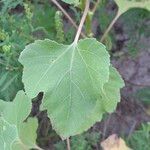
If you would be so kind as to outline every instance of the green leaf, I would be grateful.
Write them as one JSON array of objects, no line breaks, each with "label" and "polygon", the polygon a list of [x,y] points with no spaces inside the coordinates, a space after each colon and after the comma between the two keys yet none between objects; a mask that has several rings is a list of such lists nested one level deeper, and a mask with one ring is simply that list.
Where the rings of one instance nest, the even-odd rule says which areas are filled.
[{"label": "green leaf", "polygon": [[16,1],[12,0],[9,0],[5,1],[7,0],[2,0],[1,3],[2,5],[3,3],[2,7],[3,5],[1,12],[2,14],[5,13],[11,9],[16,7],[18,5],[23,3],[23,0],[14,0]]},{"label": "green leaf", "polygon": [[21,123],[19,128],[18,128],[14,125],[8,123],[4,118],[0,117],[0,149],[5,150],[29,150],[31,148],[38,148],[35,143],[36,139],[36,132],[38,124],[36,119],[29,119],[27,123]]},{"label": "green leaf", "polygon": [[[1,114],[0,120],[1,124],[0,129],[0,139],[1,147],[4,147],[4,150],[18,150],[23,149],[28,150],[31,148],[37,148],[36,143],[36,136],[37,138],[36,131],[38,126],[37,119],[28,119],[27,123],[23,121],[27,118],[31,110],[31,102],[29,98],[27,97],[23,91],[19,91],[14,101],[12,102],[8,102],[0,101],[0,110]],[[2,108],[3,106],[3,109],[1,109]]]},{"label": "green leaf", "polygon": [[[55,13],[56,11],[54,7],[46,1],[42,1],[44,2],[41,4],[38,3],[34,5],[33,10],[33,15],[32,22],[33,22],[32,24],[35,30],[35,34],[37,31],[37,33],[39,32],[43,34],[41,35],[36,35],[36,39],[39,38],[47,37],[48,38],[52,39],[54,38],[56,33],[55,32]],[[41,14],[39,10],[43,10]],[[50,20],[49,24],[48,22],[47,24],[47,20]],[[42,36],[43,35],[45,36]]]},{"label": "green leaf", "polygon": [[23,144],[30,148],[36,147],[36,140],[37,136],[36,131],[38,127],[38,123],[36,118],[32,119],[34,118],[30,118],[26,121],[28,122],[22,123],[22,124],[20,128],[19,135],[20,142],[21,140]]},{"label": "green leaf", "polygon": [[[42,41],[40,40],[26,47],[24,51],[21,54],[19,60],[24,66],[23,76],[23,80],[25,87],[26,93],[32,98],[36,96],[40,91],[44,91],[45,95],[43,102],[43,108],[48,110],[48,115],[49,115],[54,128],[63,138],[80,133],[87,129],[97,121],[101,119],[102,113],[102,108],[98,111],[99,105],[97,106],[101,98],[101,93],[100,89],[102,89],[104,84],[108,81],[109,77],[109,55],[105,48],[105,46],[94,39],[87,39],[78,41],[78,44],[74,43],[70,45],[63,45],[47,39]],[[99,115],[95,117],[95,113],[97,113],[97,110]]]},{"label": "green leaf", "polygon": [[135,92],[135,97],[139,100],[145,104],[149,105],[150,103],[150,87],[145,87],[147,88],[144,88],[137,90],[136,94]]},{"label": "green leaf", "polygon": [[84,130],[84,129],[88,129],[90,125],[89,124],[93,125],[92,124],[98,121],[101,121],[102,117],[102,116],[105,112],[109,112],[110,113],[114,111],[117,105],[117,104],[120,100],[120,87],[121,89],[124,85],[124,82],[121,77],[117,71],[114,67],[110,66],[110,71],[109,69],[110,74],[109,77],[109,81],[106,83],[104,85],[100,92],[101,96],[98,100],[97,99],[96,105],[92,112],[91,113],[91,117],[90,115],[89,120],[87,119],[86,118],[82,124],[83,125],[81,129]]},{"label": "green leaf", "polygon": [[10,101],[13,100],[17,92],[23,88],[23,85],[21,81],[21,74],[22,76],[21,72],[18,72],[18,70],[16,71],[17,70],[13,71],[7,70],[3,67],[1,67],[0,72],[0,99],[2,99],[6,101]]},{"label": "green leaf", "polygon": [[108,83],[105,84],[103,90],[103,97],[102,95],[103,105],[104,107],[107,112],[113,112],[115,109],[117,105],[117,104],[120,100],[120,88],[124,87],[124,82],[121,77],[120,75],[115,68],[111,66],[110,69],[110,74]]},{"label": "green leaf", "polygon": [[17,138],[18,137],[17,130],[15,126],[16,125],[12,125],[8,123],[8,122],[3,119],[5,118],[0,117],[0,149],[3,150],[11,150],[11,147],[13,143]]},{"label": "green leaf", "polygon": [[108,112],[112,112],[115,108],[120,99],[120,88],[124,86],[124,83],[119,74],[112,66],[109,68],[110,64],[109,55],[105,48],[105,46],[94,39],[85,38],[87,39],[81,40],[77,43],[72,43],[71,45],[67,45],[59,44],[53,41],[47,39],[45,40],[39,40],[27,46],[20,56],[19,61],[23,64],[24,68],[23,75],[23,80],[25,88],[27,95],[31,98],[35,97],[40,91],[44,92],[44,97],[42,105],[42,109],[47,109],[53,127],[60,136],[65,139],[66,138],[74,135],[79,134],[86,130],[96,122],[101,120],[103,113]]},{"label": "green leaf", "polygon": [[[6,108],[2,110],[4,111],[0,113],[2,114],[2,115],[8,123],[13,124],[17,126],[19,126],[20,123],[24,121],[29,114],[31,110],[31,102],[29,98],[25,95],[23,91],[19,91],[16,96],[16,97],[13,102],[6,102],[4,107]],[[4,106],[4,103],[3,104]]]},{"label": "green leaf", "polygon": [[[21,54],[19,60],[24,66],[23,77],[23,81],[27,95],[31,98],[33,98],[41,91],[47,93],[51,93],[60,84],[65,81],[69,83],[64,90],[65,92],[70,93],[70,89],[67,87],[71,85],[70,84],[74,84],[78,82],[78,84],[82,84],[82,89],[86,88],[87,92],[84,93],[91,94],[99,93],[99,89],[108,81],[109,75],[109,55],[105,48],[105,46],[94,39],[88,39],[88,38],[84,40],[80,40],[78,44],[72,43],[71,45],[67,45],[59,44],[53,41],[47,39],[45,40],[39,40],[35,41],[35,43],[28,45],[25,49]],[[81,96],[80,90],[76,87],[77,92]]]},{"label": "green leaf", "polygon": [[80,0],[61,0],[64,2],[68,4],[72,4],[76,6],[79,5]]},{"label": "green leaf", "polygon": [[142,8],[146,9],[150,11],[150,0],[115,0],[115,1],[119,8],[119,13],[122,14],[128,10],[132,8]]},{"label": "green leaf", "polygon": [[150,122],[146,123],[142,124],[142,125],[139,129],[134,131],[131,135],[131,136],[126,139],[127,142],[130,147],[135,150],[149,150],[150,146],[150,141],[149,143],[150,139]]}]

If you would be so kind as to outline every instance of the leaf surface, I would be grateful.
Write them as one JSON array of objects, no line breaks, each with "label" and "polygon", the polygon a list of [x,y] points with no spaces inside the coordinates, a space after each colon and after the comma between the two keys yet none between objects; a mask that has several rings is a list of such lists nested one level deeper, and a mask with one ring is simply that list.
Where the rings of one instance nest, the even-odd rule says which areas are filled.
[{"label": "leaf surface", "polygon": [[[55,93],[57,92],[52,90],[60,90],[55,88],[62,88],[61,85],[63,83],[65,93],[72,93],[70,85],[76,86],[75,87],[81,97],[81,92],[76,84],[80,84],[84,90],[85,88],[87,94],[91,94],[99,92],[99,88],[102,88],[104,84],[108,81],[109,75],[109,55],[105,48],[105,46],[98,42],[94,39],[90,39],[80,40],[78,44],[65,45],[59,44],[53,41],[47,39],[45,40],[39,40],[32,44],[28,45],[25,49],[21,54],[19,60],[24,66],[23,76],[23,80],[26,92],[29,97],[33,98],[41,91],[51,93],[51,92]],[[65,83],[64,85],[64,81],[66,81]]]},{"label": "leaf surface", "polygon": [[[95,123],[95,118],[98,118],[93,116],[97,110],[97,104],[101,98],[101,93],[100,89],[102,89],[104,84],[108,81],[109,77],[109,66],[110,64],[109,55],[105,48],[105,46],[98,42],[94,39],[90,39],[86,38],[88,39],[80,40],[77,44],[73,43],[70,45],[62,45],[50,40],[36,41],[35,43],[28,45],[25,49],[21,54],[19,60],[24,66],[23,77],[23,81],[25,85],[25,89],[27,94],[32,98],[36,96],[40,91],[44,91],[45,95],[43,102],[43,109],[47,109],[54,128],[62,137],[66,138],[66,137],[80,133],[87,129]],[[99,110],[98,120],[100,120],[102,112],[101,113],[102,109]]]},{"label": "leaf surface", "polygon": [[120,75],[116,69],[114,67],[110,66],[110,73],[109,80],[104,86],[102,93],[102,97],[103,105],[105,110],[110,113],[114,111],[117,105],[117,104],[120,100],[120,90],[123,86],[124,88],[124,82]]},{"label": "leaf surface", "polygon": [[[4,109],[3,110],[2,115],[8,123],[13,124],[18,126],[18,125],[24,121],[29,114],[31,110],[31,102],[29,98],[27,97],[23,91],[19,91],[16,96],[13,102],[6,102],[4,107],[6,108]],[[5,104],[2,101],[3,105]]]},{"label": "leaf surface", "polygon": [[4,150],[18,150],[22,149],[29,150],[30,148],[34,148],[37,147],[36,144],[36,136],[37,138],[36,131],[38,126],[37,119],[28,119],[27,123],[23,121],[27,118],[31,110],[31,102],[29,98],[27,97],[23,91],[19,91],[14,101],[12,102],[5,102],[1,100],[0,103],[0,111],[1,115],[0,120],[0,141],[1,145],[0,147],[3,147]]},{"label": "leaf surface", "polygon": [[16,125],[13,125],[9,124],[6,120],[5,121],[3,117],[0,117],[0,149],[3,150],[11,150],[12,145],[15,140],[16,140],[18,136],[16,127],[14,126]]}]

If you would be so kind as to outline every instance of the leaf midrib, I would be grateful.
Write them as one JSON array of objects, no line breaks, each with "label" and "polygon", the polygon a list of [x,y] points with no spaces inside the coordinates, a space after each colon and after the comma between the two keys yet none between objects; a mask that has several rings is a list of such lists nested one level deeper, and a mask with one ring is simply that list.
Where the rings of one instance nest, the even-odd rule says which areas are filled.
[{"label": "leaf midrib", "polygon": [[35,86],[34,90],[32,91],[35,91],[38,86],[39,85],[41,80],[44,78],[47,73],[59,59],[65,55],[73,45],[72,43],[70,46],[69,44],[69,46],[62,54],[58,56],[56,60],[53,61],[49,67],[48,67],[44,73]]}]

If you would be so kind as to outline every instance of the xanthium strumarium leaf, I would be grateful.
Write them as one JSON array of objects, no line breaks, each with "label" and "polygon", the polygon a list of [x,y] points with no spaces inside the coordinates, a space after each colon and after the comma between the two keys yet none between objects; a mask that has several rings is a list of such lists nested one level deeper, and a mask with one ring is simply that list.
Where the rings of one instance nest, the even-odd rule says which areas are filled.
[{"label": "xanthium strumarium leaf", "polygon": [[[53,127],[59,135],[63,138],[65,138],[81,133],[86,130],[96,122],[101,120],[102,114],[106,112],[110,112],[115,109],[115,108],[120,96],[119,91],[124,84],[121,78],[117,72],[110,64],[109,54],[106,50],[105,46],[92,38],[88,38],[81,40],[77,43],[72,43],[71,45],[67,45],[59,44],[53,41],[47,39],[45,40],[39,40],[27,46],[20,56],[19,60],[24,67],[23,76],[23,81],[27,95],[31,98],[35,97],[40,91],[44,92],[44,96],[42,106],[43,109],[47,109],[49,117],[50,117]],[[107,89],[111,89],[111,91],[107,91]],[[115,75],[116,79],[113,79]],[[111,88],[111,84],[113,87]]]}]

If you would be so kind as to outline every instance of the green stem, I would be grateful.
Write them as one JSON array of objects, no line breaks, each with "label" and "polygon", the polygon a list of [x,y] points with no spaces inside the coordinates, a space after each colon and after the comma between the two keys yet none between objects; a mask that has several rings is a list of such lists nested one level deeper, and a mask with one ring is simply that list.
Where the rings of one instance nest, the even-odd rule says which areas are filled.
[{"label": "green stem", "polygon": [[83,25],[84,25],[85,20],[89,10],[89,6],[90,4],[89,0],[87,0],[86,3],[85,9],[83,15],[81,19],[80,24],[77,31],[74,41],[76,43],[77,43],[82,30]]},{"label": "green stem", "polygon": [[96,12],[98,5],[99,7],[100,0],[97,0],[94,5],[93,9],[90,11],[94,14],[95,14],[95,10]]},{"label": "green stem", "polygon": [[86,18],[85,23],[85,30],[88,37],[92,37],[93,36],[92,29],[92,20],[93,16],[92,12],[89,11]]},{"label": "green stem", "polygon": [[103,42],[111,29],[112,29],[113,25],[114,25],[120,16],[121,14],[119,10],[117,13],[117,14],[108,27],[101,38],[100,42]]},{"label": "green stem", "polygon": [[[78,29],[78,27],[75,22],[66,11],[57,1],[58,0],[51,0],[62,12],[66,17],[67,19],[68,17],[68,19],[73,26],[77,29]],[[83,33],[81,33],[82,37],[85,37],[85,34]]]},{"label": "green stem", "polygon": [[70,141],[70,139],[68,138],[66,139],[67,145],[67,150],[71,150]]}]

